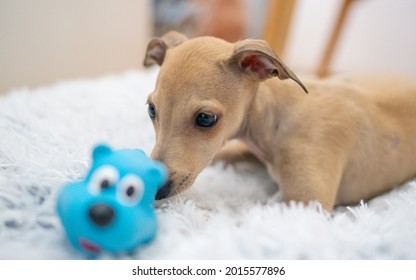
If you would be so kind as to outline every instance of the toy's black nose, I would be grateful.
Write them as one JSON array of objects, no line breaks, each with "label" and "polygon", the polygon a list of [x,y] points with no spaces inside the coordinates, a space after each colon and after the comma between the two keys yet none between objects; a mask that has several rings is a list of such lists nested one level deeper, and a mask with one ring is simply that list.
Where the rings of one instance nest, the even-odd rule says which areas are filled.
[{"label": "toy's black nose", "polygon": [[158,191],[156,195],[156,200],[160,200],[169,197],[173,186],[172,181],[169,180],[169,181],[164,184]]},{"label": "toy's black nose", "polygon": [[102,204],[95,204],[90,208],[89,213],[88,213],[91,220],[98,226],[103,227],[109,224],[110,224],[113,219],[114,215],[114,210],[110,207],[108,205]]}]

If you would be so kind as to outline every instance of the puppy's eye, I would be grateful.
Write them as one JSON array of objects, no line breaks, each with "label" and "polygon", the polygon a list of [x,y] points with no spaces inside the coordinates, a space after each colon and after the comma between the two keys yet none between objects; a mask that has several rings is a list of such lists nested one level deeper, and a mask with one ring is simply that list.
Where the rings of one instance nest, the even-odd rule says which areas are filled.
[{"label": "puppy's eye", "polygon": [[118,184],[117,196],[118,200],[122,203],[128,206],[133,206],[138,204],[142,198],[144,193],[144,184],[142,180],[137,176],[133,175],[126,175],[121,181],[119,185]]},{"label": "puppy's eye", "polygon": [[156,112],[154,104],[150,103],[148,105],[148,113],[151,119],[157,118],[156,117]]},{"label": "puppy's eye", "polygon": [[196,118],[195,123],[196,126],[199,127],[204,128],[208,128],[214,126],[216,123],[218,118],[217,115],[205,113],[199,113]]},{"label": "puppy's eye", "polygon": [[91,193],[94,194],[98,194],[103,190],[107,189],[113,185],[115,184],[119,177],[119,175],[118,171],[114,167],[109,165],[106,165],[101,167],[94,171],[89,182],[88,188]]}]

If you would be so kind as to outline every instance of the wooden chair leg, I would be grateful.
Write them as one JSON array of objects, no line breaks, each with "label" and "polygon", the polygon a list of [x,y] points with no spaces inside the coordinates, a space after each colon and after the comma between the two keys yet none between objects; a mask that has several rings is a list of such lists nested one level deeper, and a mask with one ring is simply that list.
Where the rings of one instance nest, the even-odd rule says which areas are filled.
[{"label": "wooden chair leg", "polygon": [[266,40],[281,58],[284,56],[284,50],[287,37],[289,31],[290,25],[296,2],[296,0],[269,0],[269,1],[265,23],[263,30],[263,39]]},{"label": "wooden chair leg", "polygon": [[345,24],[348,13],[350,11],[351,5],[355,0],[344,0],[340,10],[333,30],[331,34],[328,42],[324,51],[323,56],[316,71],[317,76],[322,78],[328,75],[330,71],[329,68],[332,61],[333,57],[340,35]]}]

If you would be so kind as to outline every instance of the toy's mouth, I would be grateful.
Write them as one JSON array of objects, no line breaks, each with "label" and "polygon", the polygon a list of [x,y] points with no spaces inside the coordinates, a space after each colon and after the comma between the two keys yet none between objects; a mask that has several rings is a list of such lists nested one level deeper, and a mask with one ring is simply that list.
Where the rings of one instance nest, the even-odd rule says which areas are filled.
[{"label": "toy's mouth", "polygon": [[82,248],[83,249],[91,253],[95,253],[95,254],[100,252],[101,250],[100,246],[99,246],[84,238],[80,238],[79,241],[79,243]]}]

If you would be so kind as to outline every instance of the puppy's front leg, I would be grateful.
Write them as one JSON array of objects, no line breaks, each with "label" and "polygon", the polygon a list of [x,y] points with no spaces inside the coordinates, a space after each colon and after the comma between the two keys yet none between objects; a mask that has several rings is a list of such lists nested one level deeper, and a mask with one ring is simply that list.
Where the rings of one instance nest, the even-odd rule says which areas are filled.
[{"label": "puppy's front leg", "polygon": [[341,159],[330,159],[320,155],[316,155],[298,149],[288,153],[284,153],[277,164],[273,165],[269,170],[278,183],[283,193],[284,200],[287,202],[292,201],[298,201],[306,204],[312,201],[319,201],[327,211],[332,211],[335,204],[338,189],[342,175],[343,165]]},{"label": "puppy's front leg", "polygon": [[233,165],[238,163],[245,162],[253,165],[254,166],[263,166],[263,164],[249,149],[246,144],[238,140],[229,140],[225,145],[215,156],[213,161],[214,163],[218,162],[222,162],[227,165]]}]

